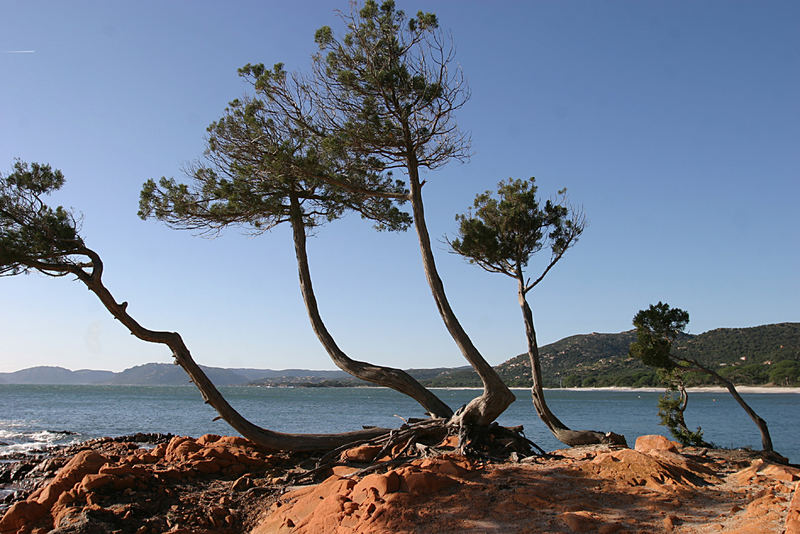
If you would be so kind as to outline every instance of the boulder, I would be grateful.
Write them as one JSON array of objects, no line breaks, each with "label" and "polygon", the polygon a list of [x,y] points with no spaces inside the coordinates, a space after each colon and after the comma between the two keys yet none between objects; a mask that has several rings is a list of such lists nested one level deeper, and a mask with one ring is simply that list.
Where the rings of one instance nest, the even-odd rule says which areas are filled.
[{"label": "boulder", "polygon": [[205,434],[195,441],[200,445],[205,445],[216,442],[220,440],[221,436],[214,434]]},{"label": "boulder", "polygon": [[106,464],[107,460],[103,455],[91,450],[86,450],[78,453],[59,471],[54,479],[36,497],[36,502],[48,508],[52,506],[63,492],[67,491],[82,480],[85,475],[97,473],[102,466]]},{"label": "boulder", "polygon": [[169,461],[177,461],[186,460],[193,453],[203,448],[203,446],[198,444],[196,441],[188,437],[179,437],[175,436],[169,443],[165,452],[164,458]]},{"label": "boulder", "polygon": [[800,482],[795,484],[795,485],[793,494],[785,521],[785,534],[800,534]]},{"label": "boulder", "polygon": [[661,435],[644,435],[638,437],[636,440],[634,449],[640,452],[647,453],[653,451],[659,451],[678,452],[678,448],[680,445]]},{"label": "boulder", "polygon": [[0,533],[14,533],[23,526],[38,522],[45,514],[49,512],[49,508],[35,501],[22,501],[16,503],[10,507],[0,520]]}]

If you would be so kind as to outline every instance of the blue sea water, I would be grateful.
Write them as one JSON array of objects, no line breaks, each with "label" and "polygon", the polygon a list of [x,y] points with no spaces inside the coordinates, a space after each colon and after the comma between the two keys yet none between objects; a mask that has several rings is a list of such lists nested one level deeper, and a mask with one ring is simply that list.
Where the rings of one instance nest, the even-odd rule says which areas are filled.
[{"label": "blue sea water", "polygon": [[[223,420],[214,420],[217,414],[203,402],[199,392],[192,386],[80,386],[0,385],[0,443],[0,456],[98,437],[124,435],[139,432],[155,432],[197,436],[207,433],[236,434]],[[400,418],[424,417],[423,409],[412,400],[391,390],[380,388],[293,388],[223,387],[221,391],[233,406],[253,422],[273,430],[288,432],[338,432],[357,429],[364,425],[396,427],[403,423]],[[639,434],[669,434],[658,422],[657,401],[660,393],[647,391],[595,391],[550,390],[545,393],[552,411],[569,426],[576,429],[609,430],[625,435],[631,446]],[[727,393],[691,392],[686,423],[693,429],[701,425],[706,439],[721,447],[749,447],[760,450],[760,436],[754,424]],[[795,463],[800,463],[800,393],[743,394],[747,402],[768,422],[775,449]],[[526,436],[547,451],[562,447],[536,416],[527,390],[516,390],[517,400],[498,420],[503,425],[524,425]],[[478,394],[477,390],[439,390],[435,393],[453,408],[458,408]]]}]

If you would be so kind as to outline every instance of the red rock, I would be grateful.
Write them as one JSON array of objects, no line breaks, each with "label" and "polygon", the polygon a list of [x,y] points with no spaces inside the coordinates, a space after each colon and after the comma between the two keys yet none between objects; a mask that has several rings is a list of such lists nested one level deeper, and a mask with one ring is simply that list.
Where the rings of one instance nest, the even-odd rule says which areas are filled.
[{"label": "red rock", "polygon": [[334,476],[340,477],[344,477],[352,474],[358,471],[359,469],[355,467],[347,466],[335,466],[331,469]]},{"label": "red rock", "polygon": [[159,458],[163,458],[166,452],[168,445],[167,443],[161,443],[154,447],[151,451],[151,453],[154,457]]},{"label": "red rock", "polygon": [[450,477],[427,472],[419,472],[415,473],[408,473],[403,476],[400,488],[412,494],[429,494],[450,486],[457,485],[458,481]]},{"label": "red rock", "polygon": [[243,491],[253,486],[253,482],[251,478],[247,476],[242,476],[232,483],[231,488],[234,491]]},{"label": "red rock", "polygon": [[456,464],[454,461],[449,458],[438,458],[436,459],[431,459],[425,460],[420,464],[420,468],[424,470],[430,470],[437,473],[451,476],[462,477],[470,471]]},{"label": "red rock", "polygon": [[679,445],[663,436],[659,435],[645,435],[637,437],[634,449],[640,452],[661,451],[678,452],[678,447]]},{"label": "red rock", "polygon": [[147,476],[150,472],[147,467],[140,465],[107,465],[102,466],[99,470],[99,474],[106,474],[118,476]]},{"label": "red rock", "polygon": [[248,447],[252,447],[253,443],[246,439],[241,437],[231,436],[224,436],[215,442],[215,444],[222,444],[231,446]]},{"label": "red rock", "polygon": [[159,456],[155,455],[150,451],[144,451],[140,452],[137,452],[133,457],[130,463],[139,464],[154,464],[159,460]]},{"label": "red rock", "polygon": [[128,475],[129,476],[117,477],[112,481],[112,485],[115,490],[123,490],[137,487],[139,482],[138,478],[134,476]]},{"label": "red rock", "polygon": [[772,464],[768,464],[760,470],[760,474],[768,476],[774,479],[789,482],[800,480],[800,468],[796,468],[784,465]]},{"label": "red rock", "polygon": [[55,506],[52,511],[53,519],[53,523],[56,528],[63,528],[74,522],[76,516],[82,511],[82,507],[76,506],[64,506],[66,507]]},{"label": "red rock", "polygon": [[217,460],[213,459],[208,459],[204,460],[199,460],[193,461],[189,463],[191,469],[199,473],[204,474],[211,474],[219,472],[221,468]]},{"label": "red rock", "polygon": [[576,512],[567,512],[563,513],[558,516],[573,532],[599,532],[601,524],[598,520],[594,518],[590,512],[582,511]]},{"label": "red rock", "polygon": [[221,464],[231,465],[236,460],[236,456],[224,447],[211,446],[213,447],[207,447],[199,452],[200,456],[207,458],[213,458],[219,460]]},{"label": "red rock", "polygon": [[[613,480],[617,482],[631,486],[640,486],[644,485],[658,491],[665,491],[669,488],[683,487],[694,488],[704,478],[698,472],[694,471],[681,455],[669,453],[646,454],[630,449],[621,449],[605,453],[600,453],[591,461],[581,464],[579,468],[594,477]],[[706,475],[711,481],[712,475]]]},{"label": "red rock", "polygon": [[112,483],[116,477],[110,474],[89,474],[84,476],[80,484],[80,488],[87,493]]},{"label": "red rock", "polygon": [[193,453],[203,448],[199,444],[192,439],[187,437],[176,437],[172,439],[167,447],[164,458],[170,461],[178,461],[187,459]]},{"label": "red rock", "polygon": [[362,498],[362,494],[368,494],[370,489],[374,489],[379,497],[383,497],[384,495],[398,491],[402,482],[396,472],[391,471],[385,474],[372,474],[365,477],[358,482],[354,487],[352,491],[353,499],[356,500]]},{"label": "red rock", "polygon": [[346,450],[342,453],[341,458],[344,461],[351,461],[365,463],[373,461],[382,448],[381,446],[375,445],[363,445]]},{"label": "red rock", "polygon": [[793,496],[791,500],[785,522],[785,534],[800,534],[800,481],[795,486]]},{"label": "red rock", "polygon": [[4,533],[9,532],[15,532],[25,525],[30,525],[39,521],[45,514],[49,512],[49,508],[35,501],[22,501],[14,504],[10,507],[0,520],[0,532]]},{"label": "red rock", "polygon": [[45,489],[37,496],[36,501],[46,507],[52,506],[63,492],[68,490],[81,481],[85,475],[97,473],[98,471],[107,461],[105,457],[94,451],[90,450],[78,452],[60,471]]},{"label": "red rock", "polygon": [[214,434],[205,434],[195,441],[200,445],[205,445],[216,442],[220,440],[221,436]]}]

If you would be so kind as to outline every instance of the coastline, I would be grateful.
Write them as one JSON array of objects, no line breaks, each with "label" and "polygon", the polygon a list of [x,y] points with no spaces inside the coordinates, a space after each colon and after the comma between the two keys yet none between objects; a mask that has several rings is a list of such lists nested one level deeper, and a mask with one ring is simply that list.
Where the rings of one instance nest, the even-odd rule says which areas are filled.
[{"label": "coastline", "polygon": [[[606,387],[583,387],[561,388],[544,388],[545,391],[570,391],[574,392],[589,391],[628,392],[632,393],[639,392],[656,393],[663,392],[665,388],[651,387],[644,387],[640,388],[608,386]],[[764,386],[748,386],[744,385],[735,387],[740,393],[751,394],[800,394],[800,387]],[[727,393],[727,389],[720,386],[698,386],[685,388],[688,393]],[[481,387],[431,387],[432,390],[469,390],[482,391]],[[529,391],[531,388],[523,387],[510,387],[511,391]]]},{"label": "coastline", "polygon": [[598,445],[557,450],[555,455],[497,458],[460,455],[453,435],[436,444],[436,455],[395,455],[388,461],[374,459],[377,447],[357,446],[344,451],[319,470],[320,457],[263,450],[243,438],[208,434],[195,439],[187,436],[129,436],[133,440],[101,438],[5,467],[17,489],[0,502],[0,533],[35,534],[46,532],[118,532],[122,534],[196,533],[247,534],[392,534],[398,532],[481,532],[487,530],[509,532],[800,532],[800,466],[787,465],[781,458],[759,451],[682,447],[660,435],[640,435],[632,449]]}]

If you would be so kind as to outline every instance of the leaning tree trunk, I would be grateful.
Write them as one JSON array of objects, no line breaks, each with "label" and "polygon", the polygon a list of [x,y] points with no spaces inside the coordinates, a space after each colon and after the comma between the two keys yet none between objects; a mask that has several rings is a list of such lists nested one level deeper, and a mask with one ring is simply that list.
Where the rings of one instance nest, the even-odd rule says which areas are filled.
[{"label": "leaning tree trunk", "polygon": [[698,370],[711,376],[726,388],[739,405],[747,414],[755,424],[759,430],[761,436],[762,448],[765,451],[773,451],[773,445],[766,421],[761,418],[744,400],[737,391],[733,383],[720,375],[712,369],[704,366],[695,360],[680,358],[679,360],[689,364]]},{"label": "leaning tree trunk", "polygon": [[426,409],[431,416],[445,419],[451,417],[453,412],[445,403],[403,370],[375,365],[351,359],[340,349],[327,329],[320,315],[312,284],[306,248],[306,230],[302,218],[303,214],[297,198],[291,197],[290,215],[301,290],[313,330],[335,364],[344,371],[360,379],[393,389],[414,399]]},{"label": "leaning tree trunk", "polygon": [[351,432],[335,434],[295,434],[275,432],[253,424],[236,411],[226,400],[194,360],[179,334],[174,332],[155,331],[144,328],[126,312],[127,302],[118,303],[102,282],[103,264],[98,254],[89,249],[83,249],[77,253],[88,256],[92,262],[90,274],[78,266],[71,266],[62,270],[75,274],[100,300],[109,312],[129,330],[131,334],[144,341],[163,344],[170,348],[177,363],[183,368],[200,391],[206,403],[213,407],[221,417],[244,437],[265,448],[276,450],[306,451],[329,450],[351,443],[371,439],[389,432],[388,429],[372,428]]},{"label": "leaning tree trunk", "polygon": [[[685,421],[685,412],[688,406],[688,393],[682,381],[680,381],[676,384],[672,383],[659,400],[659,414],[662,419],[662,424],[669,429],[671,434],[675,437],[684,445],[690,445],[713,448],[713,444],[709,443],[702,439],[702,434],[699,428],[694,432],[689,429]],[[669,392],[677,388],[679,396],[677,404],[673,405]]]},{"label": "leaning tree trunk", "polygon": [[451,308],[447,299],[442,281],[438,274],[433,255],[429,235],[425,221],[417,163],[413,150],[409,150],[408,168],[410,187],[410,197],[415,225],[419,241],[425,274],[439,312],[447,329],[464,356],[478,374],[484,386],[483,394],[469,402],[466,407],[455,416],[454,422],[486,426],[496,419],[515,399],[514,395],[480,353],[464,330]]},{"label": "leaning tree trunk", "polygon": [[527,344],[528,353],[531,367],[532,381],[531,395],[533,404],[538,415],[555,437],[564,444],[571,446],[575,446],[595,444],[626,444],[624,436],[610,432],[604,433],[596,431],[582,430],[571,430],[551,412],[546,402],[543,390],[540,357],[534,325],[532,311],[526,299],[524,279],[519,275],[518,280],[518,299],[521,307],[526,330]]},{"label": "leaning tree trunk", "polygon": [[685,412],[688,406],[688,394],[684,385],[682,383],[678,385],[679,399],[680,403],[676,410],[675,417],[679,429],[687,434],[691,433],[688,428],[685,421]]}]

